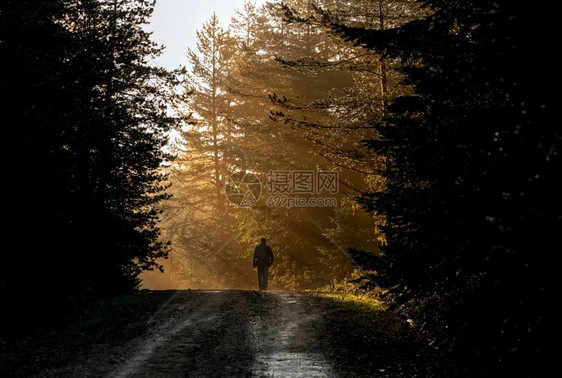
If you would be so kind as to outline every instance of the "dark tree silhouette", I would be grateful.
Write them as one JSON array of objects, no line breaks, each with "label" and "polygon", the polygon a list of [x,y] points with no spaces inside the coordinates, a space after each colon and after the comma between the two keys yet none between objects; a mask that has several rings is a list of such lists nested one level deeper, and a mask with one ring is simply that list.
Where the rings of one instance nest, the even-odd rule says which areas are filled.
[{"label": "dark tree silhouette", "polygon": [[380,31],[331,24],[343,37],[367,48],[402,60],[406,83],[413,85],[416,95],[397,98],[389,108],[389,116],[378,126],[381,139],[365,141],[376,154],[391,155],[391,165],[385,173],[389,187],[383,192],[363,195],[361,201],[367,209],[382,211],[389,222],[384,230],[388,243],[377,269],[380,275],[405,298],[422,299],[424,305],[412,310],[442,343],[443,349],[463,350],[466,366],[474,365],[492,374],[509,370],[526,375],[538,374],[545,361],[549,295],[554,277],[551,262],[557,231],[561,229],[560,142],[559,126],[551,120],[552,96],[544,89],[551,78],[551,47],[548,43],[551,24],[538,9],[507,1],[419,1],[430,10],[429,16],[397,28]]},{"label": "dark tree silhouette", "polygon": [[47,311],[78,303],[80,299],[127,291],[138,286],[138,274],[143,270],[157,267],[155,260],[168,254],[166,244],[161,242],[157,225],[158,203],[165,198],[165,177],[159,168],[166,158],[162,148],[166,142],[165,132],[176,122],[166,114],[166,97],[164,81],[174,80],[174,76],[164,70],[150,67],[146,59],[159,54],[160,50],[142,28],[152,11],[153,1],[138,0],[122,1],[87,0],[74,2],[49,0],[45,1],[2,1],[1,44],[4,68],[1,84],[3,93],[7,94],[3,125],[6,139],[12,148],[6,159],[11,192],[6,216],[8,223],[1,280],[2,299],[17,313],[41,306]]}]

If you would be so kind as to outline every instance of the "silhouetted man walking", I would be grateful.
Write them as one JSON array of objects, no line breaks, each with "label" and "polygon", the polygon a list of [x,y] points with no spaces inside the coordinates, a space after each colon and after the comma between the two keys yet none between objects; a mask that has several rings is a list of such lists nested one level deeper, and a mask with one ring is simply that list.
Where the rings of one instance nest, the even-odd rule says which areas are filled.
[{"label": "silhouetted man walking", "polygon": [[258,280],[259,290],[267,290],[268,282],[268,278],[269,268],[273,261],[274,257],[271,249],[266,243],[266,238],[261,238],[261,244],[257,245],[255,248],[253,259],[253,267],[256,268],[257,266]]}]

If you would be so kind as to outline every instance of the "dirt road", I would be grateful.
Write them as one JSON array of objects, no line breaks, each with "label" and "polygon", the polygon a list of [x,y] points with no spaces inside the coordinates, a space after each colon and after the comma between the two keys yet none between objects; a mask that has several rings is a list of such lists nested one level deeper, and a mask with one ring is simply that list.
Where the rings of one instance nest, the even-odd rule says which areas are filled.
[{"label": "dirt road", "polygon": [[154,293],[154,306],[130,315],[127,321],[95,335],[84,335],[82,340],[61,345],[59,350],[46,351],[42,359],[54,359],[32,375],[38,376],[77,377],[408,377],[432,377],[429,371],[424,368],[417,350],[406,340],[392,337],[388,332],[368,331],[353,324],[353,310],[341,306],[340,302],[317,296],[288,292],[232,291],[197,291]]},{"label": "dirt road", "polygon": [[155,329],[139,340],[135,340],[129,349],[131,353],[109,375],[119,377],[208,377],[217,376],[232,377],[241,376],[318,377],[331,375],[331,366],[323,356],[320,336],[323,332],[320,314],[313,310],[310,298],[288,293],[267,293],[252,291],[199,291],[188,293],[179,293],[155,317]]}]

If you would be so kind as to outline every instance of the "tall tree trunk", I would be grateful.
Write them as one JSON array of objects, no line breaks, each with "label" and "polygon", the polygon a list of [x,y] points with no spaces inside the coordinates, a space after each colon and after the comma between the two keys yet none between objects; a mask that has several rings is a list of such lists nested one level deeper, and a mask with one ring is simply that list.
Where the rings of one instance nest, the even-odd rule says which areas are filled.
[{"label": "tall tree trunk", "polygon": [[[381,92],[381,96],[382,114],[385,118],[387,114],[388,101],[387,90],[387,70],[385,58],[381,57],[380,60],[380,70]],[[381,31],[385,29],[385,23],[383,7],[383,0],[379,0],[379,23],[380,21],[379,27]]]},{"label": "tall tree trunk", "polygon": [[[388,93],[387,84],[387,64],[383,56],[379,60],[379,70],[380,76],[381,94],[381,98],[382,114],[383,122],[387,115],[388,102],[388,98],[387,93]],[[379,30],[385,30],[385,16],[383,8],[384,0],[379,0],[378,4],[379,10]],[[387,172],[390,168],[391,163],[391,159],[390,154],[387,153],[385,157],[385,169]]]},{"label": "tall tree trunk", "polygon": [[221,212],[224,207],[224,204],[221,192],[220,160],[219,141],[219,132],[217,112],[217,105],[216,101],[218,84],[217,81],[217,56],[220,52],[215,40],[213,40],[213,49],[212,72],[212,126],[213,148],[213,153],[215,177],[215,193],[217,209]]}]

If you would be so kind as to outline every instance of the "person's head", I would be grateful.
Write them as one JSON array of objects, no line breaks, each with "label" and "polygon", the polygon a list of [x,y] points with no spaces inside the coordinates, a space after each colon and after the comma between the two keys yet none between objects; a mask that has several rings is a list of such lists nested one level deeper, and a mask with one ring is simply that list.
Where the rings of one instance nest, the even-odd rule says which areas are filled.
[{"label": "person's head", "polygon": [[266,243],[266,239],[265,238],[261,238],[261,243],[265,244]]}]

